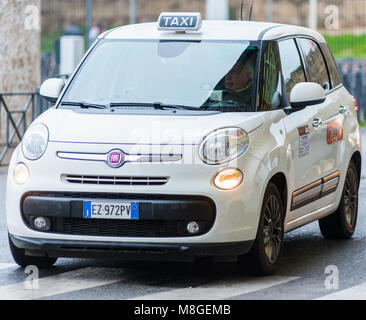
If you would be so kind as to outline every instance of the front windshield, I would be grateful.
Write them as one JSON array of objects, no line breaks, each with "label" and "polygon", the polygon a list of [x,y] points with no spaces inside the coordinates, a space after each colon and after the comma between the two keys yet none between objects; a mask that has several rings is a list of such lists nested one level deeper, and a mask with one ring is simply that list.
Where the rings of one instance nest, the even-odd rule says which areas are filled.
[{"label": "front windshield", "polygon": [[160,40],[101,40],[85,61],[70,84],[61,102],[62,109],[62,102],[82,102],[107,106],[112,103],[124,107],[148,104],[178,106],[184,106],[201,110],[236,111],[255,111],[255,102],[256,64],[259,54],[257,45],[248,41],[182,41]]}]

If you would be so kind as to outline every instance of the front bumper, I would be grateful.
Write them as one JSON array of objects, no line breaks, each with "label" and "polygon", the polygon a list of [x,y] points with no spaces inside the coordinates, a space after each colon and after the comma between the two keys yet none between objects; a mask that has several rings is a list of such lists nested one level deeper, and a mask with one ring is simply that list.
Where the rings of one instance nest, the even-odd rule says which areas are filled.
[{"label": "front bumper", "polygon": [[[263,196],[267,170],[260,161],[248,154],[226,165],[218,166],[207,166],[197,159],[190,163],[188,154],[198,157],[195,146],[182,146],[188,149],[182,153],[181,146],[171,146],[173,154],[181,152],[184,156],[182,160],[170,164],[162,163],[143,163],[139,164],[127,163],[117,169],[109,167],[105,162],[68,160],[57,157],[57,151],[82,152],[108,152],[112,146],[108,144],[86,144],[50,142],[46,152],[41,159],[34,161],[25,160],[18,147],[14,152],[9,168],[6,196],[6,206],[7,224],[9,233],[20,237],[53,241],[100,242],[117,243],[166,244],[180,247],[182,243],[196,245],[204,244],[235,243],[250,241],[256,238],[262,200]],[[35,193],[72,194],[78,194],[83,198],[85,194],[93,194],[124,195],[129,198],[138,195],[148,198],[157,195],[167,198],[182,197],[186,199],[192,199],[194,195],[212,200],[216,208],[213,226],[204,233],[193,236],[164,236],[160,237],[154,236],[144,237],[127,235],[123,236],[92,235],[82,234],[68,234],[57,232],[42,232],[33,230],[26,222],[22,206],[22,202],[25,196]],[[113,185],[70,183],[63,178],[67,176],[88,176],[93,175],[101,177],[121,176],[142,177],[169,177],[165,185]],[[228,167],[239,167],[245,175],[242,184],[234,190],[227,191],[219,190],[212,185],[212,179],[218,171]],[[30,180],[24,185],[17,185],[13,177],[14,167],[18,162],[23,162],[28,166],[30,173]],[[134,154],[133,146],[121,145],[120,148],[128,153]],[[142,154],[149,153],[149,145],[141,149]],[[189,217],[189,210],[184,210],[185,214]],[[194,210],[201,213],[206,210]],[[177,220],[178,214],[177,210],[175,214]]]},{"label": "front bumper", "polygon": [[[25,223],[33,230],[38,231],[33,222],[36,217],[40,216],[48,218],[51,223],[50,229],[43,232],[73,235],[131,237],[185,237],[202,235],[210,231],[215,221],[216,215],[215,203],[207,197],[195,196],[151,195],[136,194],[80,193],[66,193],[34,192],[25,194],[22,199],[22,215]],[[139,210],[139,216],[137,220],[125,219],[83,219],[83,203],[86,199],[87,201],[104,200],[130,202],[138,202]],[[187,224],[194,220],[199,226],[198,232],[190,234],[187,229]]]},{"label": "front bumper", "polygon": [[26,250],[26,253],[30,255],[39,255],[46,254],[50,257],[98,258],[116,258],[121,257],[135,259],[147,258],[148,260],[163,258],[163,259],[175,257],[180,260],[190,259],[195,257],[220,256],[234,256],[247,253],[253,245],[254,240],[250,241],[227,243],[194,244],[190,243],[184,244],[151,243],[117,242],[85,241],[58,240],[38,239],[16,236],[10,234],[11,241],[19,248]]}]

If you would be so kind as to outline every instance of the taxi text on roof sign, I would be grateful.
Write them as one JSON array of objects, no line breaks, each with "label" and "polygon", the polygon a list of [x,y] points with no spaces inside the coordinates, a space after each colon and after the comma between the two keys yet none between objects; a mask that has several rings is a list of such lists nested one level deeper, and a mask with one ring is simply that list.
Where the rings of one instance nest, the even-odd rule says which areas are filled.
[{"label": "taxi text on roof sign", "polygon": [[158,25],[158,30],[181,31],[196,31],[200,29],[202,21],[200,13],[163,13],[159,16]]}]

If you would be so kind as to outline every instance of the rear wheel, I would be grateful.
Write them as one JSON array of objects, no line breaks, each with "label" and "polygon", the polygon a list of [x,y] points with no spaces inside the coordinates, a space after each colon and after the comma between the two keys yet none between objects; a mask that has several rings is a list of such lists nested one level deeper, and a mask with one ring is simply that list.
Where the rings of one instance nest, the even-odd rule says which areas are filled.
[{"label": "rear wheel", "polygon": [[19,248],[15,246],[10,237],[11,236],[8,236],[9,244],[11,253],[14,260],[18,265],[24,268],[25,267],[30,265],[34,265],[40,268],[49,268],[53,266],[57,260],[57,258],[43,257],[39,257],[29,256],[25,255],[25,250]]},{"label": "rear wheel", "polygon": [[269,275],[274,273],[277,268],[283,248],[284,230],[284,206],[278,188],[274,183],[270,182],[267,187],[265,193],[262,206],[261,213],[256,239],[249,253],[238,257],[238,262],[241,267],[253,273],[260,275]]},{"label": "rear wheel", "polygon": [[322,234],[325,238],[336,239],[346,239],[351,238],[355,230],[356,226],[358,207],[358,193],[359,183],[357,171],[354,163],[352,159],[347,170],[344,186],[340,203],[336,211],[332,214],[319,220],[319,226]]}]

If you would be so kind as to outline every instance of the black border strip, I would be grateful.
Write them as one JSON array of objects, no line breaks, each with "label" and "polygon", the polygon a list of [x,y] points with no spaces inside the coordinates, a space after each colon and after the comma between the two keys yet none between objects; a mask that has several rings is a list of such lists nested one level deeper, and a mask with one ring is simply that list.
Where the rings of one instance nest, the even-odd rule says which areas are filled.
[{"label": "black border strip", "polygon": [[[339,183],[340,175],[340,171],[336,171],[320,179],[313,182],[308,185],[294,191],[292,194],[291,208],[290,211],[293,211],[319,199],[336,191]],[[311,190],[318,187],[321,184],[321,191],[305,199],[298,201],[294,203],[294,198]],[[333,186],[328,188],[327,190],[323,190],[324,185],[329,181],[333,179],[338,178],[337,184]]]}]

